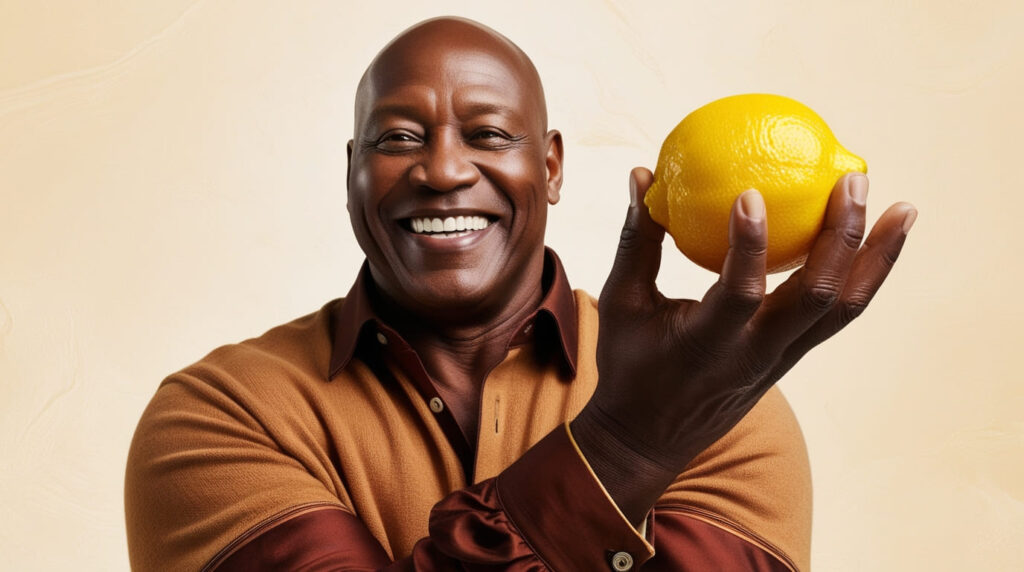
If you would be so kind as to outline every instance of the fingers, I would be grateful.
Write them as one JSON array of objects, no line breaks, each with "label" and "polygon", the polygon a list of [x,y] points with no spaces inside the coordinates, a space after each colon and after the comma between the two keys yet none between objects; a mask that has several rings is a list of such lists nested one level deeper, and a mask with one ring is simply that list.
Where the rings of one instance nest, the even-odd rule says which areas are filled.
[{"label": "fingers", "polygon": [[603,300],[607,292],[614,291],[617,298],[628,297],[647,297],[657,293],[655,282],[660,267],[661,257],[661,246],[664,236],[665,230],[650,218],[649,209],[644,203],[644,198],[654,179],[653,175],[648,169],[637,167],[630,174],[630,204],[612,269],[601,295]]},{"label": "fingers", "polygon": [[822,230],[815,242],[804,266],[792,275],[766,298],[763,312],[758,316],[759,330],[764,333],[764,343],[780,352],[832,308],[844,290],[851,266],[859,249],[864,232],[866,199],[868,188],[867,177],[859,173],[850,173],[840,179],[831,193]]},{"label": "fingers", "polygon": [[729,247],[718,282],[708,291],[693,318],[715,335],[724,338],[748,322],[761,305],[765,295],[767,238],[766,211],[763,199],[758,191],[751,189],[740,195],[733,205],[729,223]]},{"label": "fingers", "polygon": [[854,261],[841,296],[835,305],[805,333],[793,343],[787,351],[786,359],[794,362],[812,348],[833,335],[862,313],[882,285],[899,256],[909,231],[917,217],[917,210],[908,203],[897,203],[886,210],[875,225]]}]

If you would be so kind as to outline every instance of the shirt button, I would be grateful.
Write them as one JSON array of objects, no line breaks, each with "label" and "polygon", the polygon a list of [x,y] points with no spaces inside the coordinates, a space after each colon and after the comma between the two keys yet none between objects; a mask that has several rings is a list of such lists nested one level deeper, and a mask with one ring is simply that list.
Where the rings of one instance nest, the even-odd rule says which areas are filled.
[{"label": "shirt button", "polygon": [[429,402],[429,406],[432,412],[437,413],[441,413],[444,409],[444,405],[442,401],[439,397],[432,397]]},{"label": "shirt button", "polygon": [[625,572],[631,570],[633,567],[633,558],[629,553],[622,551],[613,554],[611,561],[612,568],[617,572]]},{"label": "shirt button", "polygon": [[387,345],[388,341],[387,337],[381,332],[378,332],[376,335],[378,342],[382,345]]}]

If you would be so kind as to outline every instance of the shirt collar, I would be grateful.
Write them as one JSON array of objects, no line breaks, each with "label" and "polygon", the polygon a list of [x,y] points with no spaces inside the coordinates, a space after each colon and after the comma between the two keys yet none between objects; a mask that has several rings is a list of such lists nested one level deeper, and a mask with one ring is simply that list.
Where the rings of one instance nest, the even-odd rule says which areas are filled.
[{"label": "shirt collar", "polygon": [[[559,343],[561,351],[560,359],[567,369],[571,377],[575,377],[578,342],[578,324],[574,296],[559,258],[550,248],[545,248],[544,296],[537,310],[521,324],[512,342],[524,334],[540,335],[540,330],[549,329]],[[355,353],[363,331],[370,324],[384,323],[372,308],[368,288],[372,282],[367,262],[364,262],[355,282],[342,303],[335,307],[331,317],[330,331],[332,338],[332,350],[328,378],[332,379],[348,365]]]}]

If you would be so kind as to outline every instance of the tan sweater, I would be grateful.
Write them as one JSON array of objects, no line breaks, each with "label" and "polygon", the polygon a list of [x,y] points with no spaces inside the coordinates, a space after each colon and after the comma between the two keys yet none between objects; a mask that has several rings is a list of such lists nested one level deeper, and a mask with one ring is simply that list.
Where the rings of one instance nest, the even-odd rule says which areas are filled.
[{"label": "tan sweater", "polygon": [[[344,323],[368,312],[365,300],[334,300],[317,312],[269,331],[261,337],[221,348],[164,381],[145,412],[132,442],[125,487],[129,548],[133,570],[194,570],[217,567],[258,540],[285,537],[299,543],[292,552],[326,550],[324,542],[302,548],[302,539],[313,533],[265,534],[290,521],[301,531],[302,518],[329,510],[359,533],[330,534],[377,544],[378,559],[399,560],[419,550],[462,563],[462,542],[477,543],[464,554],[495,553],[474,536],[436,531],[438,515],[430,510],[448,495],[468,484],[458,445],[452,445],[451,420],[422,377],[411,350],[392,329],[369,318],[364,323]],[[554,568],[560,562],[607,561],[617,541],[645,570],[670,569],[656,562],[679,562],[680,534],[722,536],[723,546],[741,546],[781,569],[808,569],[811,487],[802,433],[788,405],[776,388],[726,436],[697,458],[658,501],[645,538],[637,537],[573,448],[564,426],[585,404],[598,381],[595,360],[598,312],[595,299],[579,291],[567,296],[575,316],[566,317],[562,299],[562,349],[575,351],[571,360],[552,358],[536,341],[550,338],[522,335],[483,386],[473,479],[484,495],[448,497],[448,509],[455,505],[474,523],[482,515],[503,523],[498,535],[507,533],[530,558]],[[561,501],[546,494],[543,482],[512,482],[513,479],[577,479],[580,510],[593,510],[602,531],[592,530],[587,522],[531,522]],[[485,496],[494,478],[548,434],[556,453],[523,461],[515,478],[512,470],[494,506],[470,506]],[[353,357],[329,380],[332,360],[338,364],[339,338],[359,341]],[[344,537],[333,550],[353,552]]]}]

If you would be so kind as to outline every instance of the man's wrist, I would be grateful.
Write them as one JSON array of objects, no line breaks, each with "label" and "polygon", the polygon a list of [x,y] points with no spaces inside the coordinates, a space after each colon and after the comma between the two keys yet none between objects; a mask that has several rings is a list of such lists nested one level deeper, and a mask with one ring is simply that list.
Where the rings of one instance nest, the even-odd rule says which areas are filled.
[{"label": "man's wrist", "polygon": [[495,491],[508,519],[533,549],[553,570],[606,569],[611,553],[626,552],[638,565],[652,556],[654,551],[640,530],[624,513],[585,460],[567,427],[561,425],[531,447],[525,454],[499,474],[495,480]]},{"label": "man's wrist", "polygon": [[583,456],[601,483],[626,517],[635,526],[640,524],[658,498],[681,471],[668,467],[640,452],[609,427],[609,422],[599,410],[588,405],[570,424],[571,435]]}]

